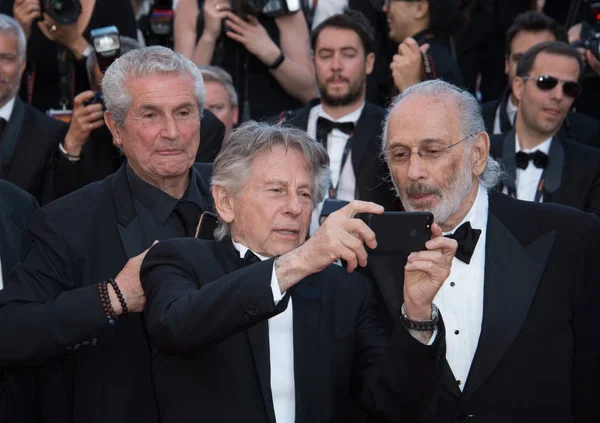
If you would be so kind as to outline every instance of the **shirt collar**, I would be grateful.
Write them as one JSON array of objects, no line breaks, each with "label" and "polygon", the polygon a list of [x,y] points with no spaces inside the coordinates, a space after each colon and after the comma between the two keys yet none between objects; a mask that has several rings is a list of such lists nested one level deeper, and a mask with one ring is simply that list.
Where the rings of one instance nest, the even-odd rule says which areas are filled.
[{"label": "shirt collar", "polygon": [[512,97],[509,93],[506,103],[506,109],[507,115],[512,125],[514,124],[515,118],[518,108],[519,107],[512,102]]},{"label": "shirt collar", "polygon": [[364,108],[365,103],[363,102],[360,107],[356,110],[348,114],[337,119],[333,118],[324,111],[321,104],[316,105],[318,112],[317,116],[326,118],[334,122],[351,122],[356,123],[360,117]]},{"label": "shirt collar", "polygon": [[484,233],[487,226],[489,198],[487,190],[480,183],[475,201],[471,207],[465,218],[450,231],[443,234],[446,235],[454,233],[456,229],[466,222],[470,222],[473,229],[481,229]]},{"label": "shirt collar", "polygon": [[171,196],[158,188],[142,180],[133,170],[129,164],[126,167],[129,186],[133,195],[139,203],[146,207],[152,215],[160,224],[164,224],[175,208],[179,201],[190,201],[196,204],[200,209],[204,209],[204,203],[197,184],[195,172],[190,170],[190,182],[181,200]]},{"label": "shirt collar", "polygon": [[234,241],[232,237],[232,242],[234,247],[239,253],[241,259],[245,259],[244,258],[248,250],[252,251],[261,261],[267,260],[269,258],[256,253],[245,246],[241,244]]},{"label": "shirt collar", "polygon": [[522,152],[529,153],[534,152],[539,150],[540,151],[548,155],[553,137],[550,137],[538,145],[531,149],[522,149],[520,143],[519,139],[517,134],[515,132],[515,152],[524,151]]},{"label": "shirt collar", "polygon": [[6,103],[1,109],[0,107],[0,118],[4,118],[7,122],[10,120],[14,106],[16,97],[14,97]]}]

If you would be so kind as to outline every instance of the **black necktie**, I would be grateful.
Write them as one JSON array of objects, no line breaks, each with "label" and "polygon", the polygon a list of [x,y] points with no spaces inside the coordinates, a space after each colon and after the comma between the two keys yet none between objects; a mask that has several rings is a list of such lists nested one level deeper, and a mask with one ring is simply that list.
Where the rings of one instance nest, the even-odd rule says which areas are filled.
[{"label": "black necktie", "polygon": [[0,137],[1,137],[6,127],[7,123],[7,122],[4,118],[0,118]]},{"label": "black necktie", "polygon": [[337,129],[343,132],[348,135],[351,135],[354,130],[354,122],[334,122],[326,118],[322,117],[318,117],[317,122],[317,139],[323,146],[327,146],[327,137],[333,129]]},{"label": "black necktie", "polygon": [[532,153],[527,153],[520,151],[516,153],[516,164],[518,168],[525,170],[528,166],[530,161],[533,161],[533,164],[538,168],[545,169],[548,165],[549,160],[548,155],[541,151],[537,150]]},{"label": "black necktie", "polygon": [[467,264],[469,264],[479,238],[482,232],[480,229],[472,229],[470,222],[467,221],[456,230],[454,234],[446,235],[447,238],[455,239],[458,243],[458,248],[456,254],[456,258]]},{"label": "black necktie", "polygon": [[249,249],[246,252],[243,260],[244,262],[244,266],[249,266],[249,265],[261,262],[260,258]]},{"label": "black necktie", "polygon": [[199,207],[195,203],[188,201],[182,201],[177,204],[174,210],[175,214],[178,216],[184,228],[186,237],[195,237],[197,228],[199,222],[201,211]]}]

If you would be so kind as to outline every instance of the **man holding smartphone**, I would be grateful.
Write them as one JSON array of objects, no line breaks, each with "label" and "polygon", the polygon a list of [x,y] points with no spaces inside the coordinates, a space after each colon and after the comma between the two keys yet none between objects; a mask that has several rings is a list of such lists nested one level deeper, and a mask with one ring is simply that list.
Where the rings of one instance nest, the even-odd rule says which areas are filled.
[{"label": "man holding smartphone", "polygon": [[[391,106],[385,123],[383,148],[399,197],[408,211],[429,211],[447,236],[457,239],[459,246],[449,275],[434,299],[444,317],[447,329],[447,350],[444,375],[426,422],[462,421],[476,419],[481,422],[577,422],[600,421],[597,399],[599,395],[600,331],[595,320],[595,308],[600,300],[600,277],[597,270],[597,253],[600,246],[600,218],[568,207],[519,201],[489,189],[496,185],[501,172],[497,162],[489,157],[490,144],[477,101],[471,94],[443,81],[427,81],[413,86],[400,95]],[[402,295],[402,281],[392,262],[374,256],[369,258],[369,267],[384,298]]]}]

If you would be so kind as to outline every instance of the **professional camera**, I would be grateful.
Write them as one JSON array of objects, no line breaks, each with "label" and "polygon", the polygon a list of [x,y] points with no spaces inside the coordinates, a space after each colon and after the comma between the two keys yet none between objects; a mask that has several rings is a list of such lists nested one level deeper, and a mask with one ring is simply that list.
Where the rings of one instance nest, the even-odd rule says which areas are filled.
[{"label": "professional camera", "polygon": [[582,47],[591,51],[596,59],[600,60],[600,1],[585,0],[585,2],[589,4],[591,11],[587,22],[583,22],[580,36],[580,40],[573,43],[573,47]]},{"label": "professional camera", "polygon": [[258,16],[267,16],[274,17],[294,13],[302,9],[301,0],[232,0],[232,10],[239,16],[244,17],[249,15]]},{"label": "professional camera", "polygon": [[116,26],[108,26],[106,27],[98,28],[91,31],[92,43],[95,51],[97,62],[102,73],[104,74],[109,66],[121,55],[121,46],[119,32]]},{"label": "professional camera", "polygon": [[91,104],[102,104],[105,110],[105,108],[104,97],[102,91],[95,91],[93,97],[84,101],[82,105],[87,106]]},{"label": "professional camera", "polygon": [[139,18],[138,22],[138,26],[143,33],[146,45],[159,45],[171,48],[173,47],[173,39],[174,13],[172,7],[172,0],[155,0],[150,7],[148,14]]},{"label": "professional camera", "polygon": [[76,23],[81,13],[82,8],[80,0],[41,0],[40,2],[42,10],[46,13],[57,23],[63,25],[70,25]]}]

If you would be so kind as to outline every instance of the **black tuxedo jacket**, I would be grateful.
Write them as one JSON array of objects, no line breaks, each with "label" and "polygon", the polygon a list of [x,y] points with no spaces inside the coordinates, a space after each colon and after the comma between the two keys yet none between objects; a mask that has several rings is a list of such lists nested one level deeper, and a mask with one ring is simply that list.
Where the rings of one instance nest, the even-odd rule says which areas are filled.
[{"label": "black tuxedo jacket", "polygon": [[[380,158],[381,144],[382,123],[385,117],[385,110],[366,101],[360,117],[356,124],[354,132],[350,139],[352,164],[356,180],[356,199],[375,202],[383,206],[387,210],[399,210],[401,206],[399,201],[394,194],[394,189],[389,176],[389,171],[384,161]],[[303,108],[283,113],[284,124],[293,126],[306,131],[308,126],[308,121],[311,108],[320,103],[316,98]]]},{"label": "black tuxedo jacket", "polygon": [[[600,218],[568,207],[519,201],[497,192],[490,192],[486,245],[482,328],[477,348],[463,392],[459,390],[450,367],[445,363],[441,383],[427,422],[471,421],[500,423],[561,422],[598,422],[600,418],[597,402],[600,392],[600,331],[595,323],[596,305],[600,299],[600,278],[597,268],[597,258],[600,239]],[[398,280],[398,266],[403,267],[396,258],[370,256],[368,266],[390,311],[397,311],[402,300],[402,282]]]},{"label": "black tuxedo jacket", "polygon": [[[142,266],[142,282],[147,298],[145,321],[154,349],[153,367],[157,398],[163,423],[202,421],[275,423],[270,381],[268,319],[285,309],[289,303],[289,291],[276,307],[270,285],[274,260],[268,260],[242,268],[242,261],[228,236],[221,242],[179,238],[157,244],[147,255]],[[375,315],[370,283],[360,275],[347,273],[341,267],[331,266],[319,273],[310,276],[292,288],[296,423],[338,422],[345,401],[351,393],[356,395],[367,408],[390,421],[417,422],[424,411],[437,385],[444,347],[443,324],[433,345],[426,346],[416,341],[399,322],[388,339]]]},{"label": "black tuxedo jacket", "polygon": [[45,183],[51,159],[58,150],[58,144],[63,141],[69,126],[44,114],[35,108],[23,102],[20,98],[16,96],[13,111],[5,129],[2,139],[3,150],[5,157],[10,157],[10,161],[2,166],[0,177],[18,186],[33,195],[38,201],[42,202]]},{"label": "black tuxedo jacket", "polygon": [[[549,164],[544,173],[543,202],[564,204],[591,213],[600,214],[600,150],[571,141],[560,134],[553,139],[549,153]],[[503,180],[498,188],[502,190],[503,186],[515,187],[516,164],[514,150],[514,129],[506,134],[492,135],[490,154],[503,163],[508,176]]]},{"label": "black tuxedo jacket", "polygon": [[[136,213],[124,165],[117,173],[52,203],[36,212],[29,226],[33,247],[26,260],[17,266],[7,288],[0,292],[0,366],[31,362],[41,362],[53,357],[59,357],[46,364],[41,379],[46,398],[42,403],[41,415],[48,421],[75,422],[157,422],[151,373],[150,348],[139,312],[120,318],[115,328],[108,326],[96,283],[117,275],[129,258],[136,256],[150,246],[143,244],[142,227]],[[207,200],[208,208],[209,186],[198,177],[199,188]]]},{"label": "black tuxedo jacket", "polygon": [[[52,156],[45,189],[43,202],[47,203],[72,192],[90,183],[101,180],[118,170],[126,158],[112,143],[112,135],[106,126],[92,132],[88,140],[82,149],[80,160],[75,162],[70,161],[58,151]],[[200,125],[200,143],[196,157],[196,162],[213,162],[220,150],[225,134],[225,126],[215,115],[208,110],[204,110]]]},{"label": "black tuxedo jacket", "polygon": [[[600,121],[589,116],[571,111],[567,115],[560,132],[561,135],[578,143],[595,147],[600,147]],[[505,102],[498,100],[487,102],[482,104],[481,109],[487,131],[490,135],[494,133],[494,126],[495,118],[498,107],[505,107]],[[512,129],[512,121],[510,126]]]}]

